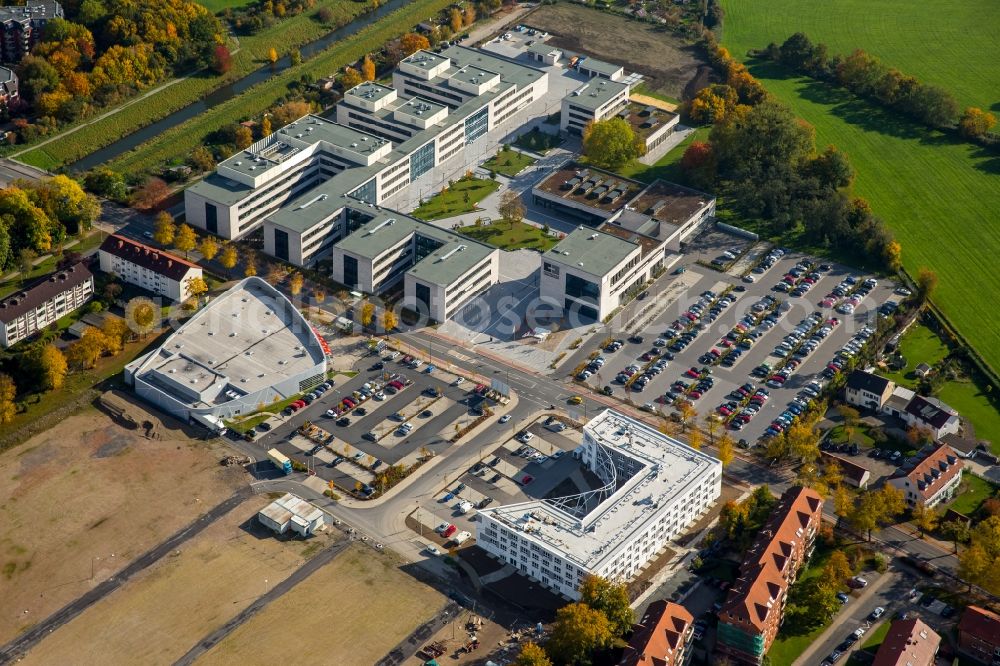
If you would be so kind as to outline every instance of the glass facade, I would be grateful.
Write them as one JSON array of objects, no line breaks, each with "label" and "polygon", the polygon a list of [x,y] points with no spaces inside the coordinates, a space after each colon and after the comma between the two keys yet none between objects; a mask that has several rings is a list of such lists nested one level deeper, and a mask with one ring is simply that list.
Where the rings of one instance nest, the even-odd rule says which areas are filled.
[{"label": "glass facade", "polygon": [[377,191],[377,184],[375,179],[372,179],[349,194],[349,196],[364,202],[373,204],[377,203],[376,199]]},{"label": "glass facade", "polygon": [[465,136],[467,144],[472,142],[476,139],[488,132],[489,111],[488,107],[485,107],[468,118],[467,118],[464,125],[465,129]]},{"label": "glass facade", "polygon": [[217,209],[215,205],[207,202],[206,201],[205,208],[206,230],[212,233],[218,233],[217,214]]},{"label": "glass facade", "polygon": [[415,288],[415,293],[416,299],[426,307],[428,312],[430,311],[430,299],[431,299],[429,287],[420,283],[416,283]]},{"label": "glass facade", "polygon": [[443,243],[435,239],[416,234],[415,239],[415,256],[413,264],[416,264],[443,245]]},{"label": "glass facade", "polygon": [[274,238],[275,256],[280,259],[287,261],[289,260],[289,252],[288,233],[280,229],[274,229]]},{"label": "glass facade", "polygon": [[410,177],[411,181],[417,178],[431,169],[435,166],[435,143],[432,141],[419,149],[412,154],[410,160]]},{"label": "glass facade", "polygon": [[600,296],[600,286],[593,282],[581,278],[573,274],[566,274],[565,291],[567,296],[594,303],[598,303]]},{"label": "glass facade", "polygon": [[344,284],[350,287],[358,287],[358,263],[356,258],[348,255],[344,255]]}]

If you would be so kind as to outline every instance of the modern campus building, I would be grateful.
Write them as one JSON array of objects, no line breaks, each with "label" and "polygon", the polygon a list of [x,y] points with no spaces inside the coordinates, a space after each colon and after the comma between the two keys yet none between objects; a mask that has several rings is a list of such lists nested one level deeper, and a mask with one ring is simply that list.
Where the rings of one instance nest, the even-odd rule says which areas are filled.
[{"label": "modern campus building", "polygon": [[959,653],[985,666],[1000,666],[1000,615],[979,606],[970,605],[964,610],[957,628],[958,634],[958,649]]},{"label": "modern campus building", "polygon": [[934,666],[942,638],[931,627],[918,618],[906,620],[893,621],[876,654],[871,666]]},{"label": "modern campus building", "polygon": [[82,262],[52,274],[28,288],[0,300],[0,345],[6,348],[22,341],[84,305],[92,298],[94,291],[94,279],[92,274]]},{"label": "modern campus building", "polygon": [[255,411],[260,407],[305,391],[325,380],[327,362],[323,347],[315,332],[291,302],[261,278],[249,276],[216,298],[165,340],[160,347],[128,364],[125,369],[125,380],[139,396],[181,420],[220,430],[223,419]]},{"label": "modern campus building", "polygon": [[583,224],[542,255],[541,297],[568,309],[576,308],[582,315],[600,320],[615,310],[629,295],[678,259],[682,243],[714,216],[715,199],[707,194],[659,180],[647,185],[598,169],[568,162],[536,185],[532,191],[535,203],[568,218],[578,220]]},{"label": "modern campus building", "polygon": [[958,459],[958,454],[945,444],[937,444],[926,448],[917,454],[915,461],[904,465],[886,482],[902,491],[909,507],[920,505],[930,508],[949,500],[953,497],[961,481],[964,464]]},{"label": "modern campus building", "polygon": [[589,123],[605,120],[613,117],[629,104],[629,85],[602,78],[598,78],[583,84],[562,100],[560,123],[560,129],[568,133],[580,135]]},{"label": "modern campus building", "polygon": [[191,296],[190,283],[192,279],[203,277],[203,271],[199,266],[179,257],[116,234],[108,237],[99,249],[99,262],[102,271],[115,274],[124,281],[175,301],[184,301]]},{"label": "modern campus building", "polygon": [[48,21],[54,18],[62,18],[64,14],[62,6],[54,0],[29,0],[23,5],[9,5],[0,7],[0,59],[7,63],[18,63],[42,37]]},{"label": "modern campus building", "polygon": [[578,589],[584,576],[591,574],[618,581],[629,581],[673,539],[687,530],[721,495],[721,462],[661,433],[641,421],[607,409],[584,425],[582,445],[573,454],[604,483],[602,487],[565,497],[535,500],[481,510],[476,543],[490,554],[568,598],[580,598]]},{"label": "modern campus building", "polygon": [[620,661],[618,666],[684,666],[690,662],[694,649],[689,649],[694,628],[694,617],[684,606],[665,600],[656,600],[650,604],[640,621],[634,626],[632,635]]},{"label": "modern campus building", "polygon": [[464,304],[496,283],[499,278],[499,250],[424,222],[396,213],[381,211],[333,247],[332,278],[349,287],[368,293],[380,293],[403,281],[403,304],[438,322],[446,321]]},{"label": "modern campus building", "polygon": [[800,569],[811,554],[816,536],[822,521],[822,497],[811,488],[793,487],[784,493],[741,565],[739,578],[732,586],[719,613],[717,651],[735,663],[759,665],[773,642],[782,620],[789,587],[795,580]]}]

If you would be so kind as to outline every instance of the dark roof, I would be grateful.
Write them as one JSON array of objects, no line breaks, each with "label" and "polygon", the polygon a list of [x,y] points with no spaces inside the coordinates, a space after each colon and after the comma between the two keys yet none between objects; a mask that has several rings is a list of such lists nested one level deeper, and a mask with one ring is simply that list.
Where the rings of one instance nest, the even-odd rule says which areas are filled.
[{"label": "dark roof", "polygon": [[952,414],[925,399],[919,395],[914,397],[906,407],[906,412],[916,417],[922,421],[936,428],[940,428],[946,424]]},{"label": "dark roof", "polygon": [[849,376],[847,382],[847,388],[860,391],[865,391],[876,394],[882,395],[889,384],[890,380],[870,373],[859,370],[854,370]]},{"label": "dark roof", "polygon": [[824,462],[834,462],[839,465],[844,476],[853,480],[860,485],[866,473],[870,475],[870,471],[866,468],[842,457],[823,452],[821,455]]},{"label": "dark roof", "polygon": [[959,633],[969,635],[996,646],[1000,646],[1000,616],[987,609],[970,605],[964,612],[958,626]]},{"label": "dark roof", "polygon": [[92,279],[92,273],[82,262],[48,276],[27,289],[18,292],[0,301],[0,321],[8,323],[36,308],[60,294]]},{"label": "dark roof", "polygon": [[181,281],[190,268],[200,268],[196,265],[184,259],[119,235],[111,235],[102,244],[100,251],[111,254],[177,281]]}]

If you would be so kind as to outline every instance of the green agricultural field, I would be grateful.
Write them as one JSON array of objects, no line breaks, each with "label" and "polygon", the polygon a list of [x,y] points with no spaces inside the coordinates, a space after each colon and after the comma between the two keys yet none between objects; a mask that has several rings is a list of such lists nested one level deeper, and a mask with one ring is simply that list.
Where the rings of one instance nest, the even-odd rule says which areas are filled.
[{"label": "green agricultural field", "polygon": [[[830,86],[793,75],[777,65],[748,63],[752,72],[776,96],[791,105],[795,113],[815,126],[818,146],[833,144],[848,154],[857,172],[855,189],[891,227],[902,244],[905,268],[914,275],[921,265],[935,269],[941,280],[934,300],[992,367],[1000,369],[1000,313],[993,303],[1000,287],[1000,274],[990,268],[1000,248],[1000,228],[991,222],[1000,206],[1000,159],[984,150],[914,124]],[[800,29],[816,41],[824,41],[836,52],[862,47],[909,73],[951,90],[961,101],[994,108],[1000,99],[1000,81],[993,73],[1000,54],[1000,45],[984,27],[1000,20],[1000,6],[987,0],[947,0],[933,5],[890,0],[873,3],[856,0],[832,0],[824,4],[803,0],[763,0],[759,2],[722,1],[727,14],[723,41],[736,58],[746,58],[746,51],[783,39]]]},{"label": "green agricultural field", "polygon": [[749,49],[763,48],[772,41],[780,43],[796,32],[804,32],[814,41],[825,42],[833,53],[847,53],[862,47],[888,64],[929,83],[940,85],[951,92],[961,104],[995,109],[1000,99],[1000,81],[995,64],[1000,60],[1000,42],[996,38],[996,26],[1000,25],[1000,4],[992,0],[940,0],[936,2],[913,2],[909,0],[827,0],[821,3],[810,0],[721,0],[725,13],[723,41],[735,58],[743,58]]}]

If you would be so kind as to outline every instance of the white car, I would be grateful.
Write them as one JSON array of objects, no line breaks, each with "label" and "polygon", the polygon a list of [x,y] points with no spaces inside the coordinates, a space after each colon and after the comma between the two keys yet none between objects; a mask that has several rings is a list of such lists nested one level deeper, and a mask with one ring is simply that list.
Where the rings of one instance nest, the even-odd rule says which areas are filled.
[{"label": "white car", "polygon": [[384,393],[380,391],[373,396],[376,401],[384,401],[386,397]]},{"label": "white car", "polygon": [[331,409],[326,411],[326,416],[330,418],[334,418],[336,415],[335,411]]},{"label": "white car", "polygon": [[876,607],[869,616],[873,620],[880,618],[885,612],[885,609],[882,607]]},{"label": "white car", "polygon": [[[432,544],[428,544],[425,549],[428,554],[434,556],[439,556],[443,553],[436,546]],[[445,528],[447,528],[447,524],[445,524]],[[437,530],[442,532],[443,530]]]},{"label": "white car", "polygon": [[457,386],[461,385],[465,381],[463,377],[458,377],[452,382],[452,386]]},{"label": "white car", "polygon": [[510,421],[512,419],[511,418],[510,414],[506,414],[501,417],[500,416],[499,422],[500,424],[504,424]]}]

